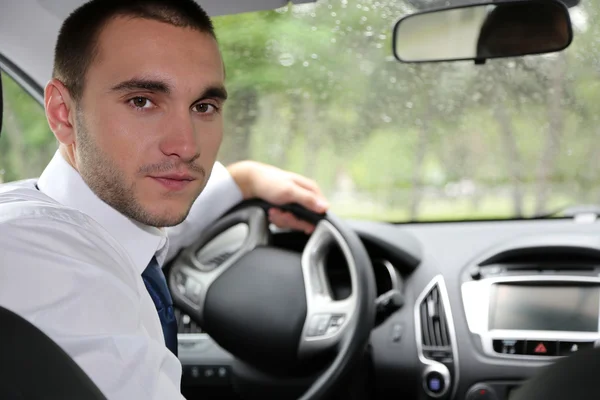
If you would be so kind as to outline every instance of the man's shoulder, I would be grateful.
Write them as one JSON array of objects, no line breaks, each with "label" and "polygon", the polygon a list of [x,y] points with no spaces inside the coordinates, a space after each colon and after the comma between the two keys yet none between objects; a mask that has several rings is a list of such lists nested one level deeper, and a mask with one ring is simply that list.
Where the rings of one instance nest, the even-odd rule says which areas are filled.
[{"label": "man's shoulder", "polygon": [[83,237],[92,238],[98,247],[111,247],[119,253],[123,252],[114,240],[96,220],[81,211],[59,203],[36,188],[36,179],[0,184],[0,230],[4,227],[11,227],[3,230],[3,234],[10,235],[12,231],[16,236],[18,231],[34,231],[38,234],[48,235],[54,232],[64,238],[76,241],[80,241]]},{"label": "man's shoulder", "polygon": [[38,220],[52,220],[58,222],[75,224],[82,228],[91,229],[93,224],[90,217],[78,210],[67,207],[57,202],[37,189],[35,185],[37,180],[33,179],[0,184],[0,224],[7,223],[15,223],[19,221],[35,219]]},{"label": "man's shoulder", "polygon": [[[36,187],[36,179],[24,180],[0,184],[0,207],[5,210],[10,207],[12,209],[18,207],[31,208],[35,206],[40,207],[48,205],[59,205],[54,200],[40,191]],[[0,215],[5,214],[3,211]]]},{"label": "man's shoulder", "polygon": [[[130,263],[129,257],[122,247],[106,231],[98,222],[79,210],[62,205],[38,190],[35,185],[35,180],[29,180],[0,185],[0,251],[9,258],[25,258],[36,255],[41,258],[47,251],[53,254],[77,259],[82,262],[94,263],[98,265],[110,265],[112,269],[126,270],[129,276],[131,268],[126,268]],[[23,251],[27,249],[36,249],[32,251]]]}]

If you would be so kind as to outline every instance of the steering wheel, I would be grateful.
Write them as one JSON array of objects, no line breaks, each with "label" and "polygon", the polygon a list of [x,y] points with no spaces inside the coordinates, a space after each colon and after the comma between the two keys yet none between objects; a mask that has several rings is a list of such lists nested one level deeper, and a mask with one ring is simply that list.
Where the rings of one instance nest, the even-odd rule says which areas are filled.
[{"label": "steering wheel", "polygon": [[[364,352],[375,322],[375,304],[376,292],[375,279],[370,259],[357,234],[331,213],[317,215],[297,205],[281,207],[316,225],[301,253],[272,246],[267,210],[275,206],[260,200],[250,200],[241,203],[209,227],[194,244],[183,250],[173,264],[169,276],[169,283],[174,303],[180,307],[222,347],[234,356],[233,376],[243,376],[245,380],[280,389],[294,387],[302,392],[301,400],[313,400],[326,398]],[[326,258],[333,245],[338,247],[347,263],[350,283],[350,293],[344,296],[334,294],[330,287],[326,272]],[[214,248],[227,248],[226,240],[237,235],[238,240],[230,240],[229,244],[238,243],[229,253],[217,255],[217,261],[204,259],[203,253],[215,257]]]}]

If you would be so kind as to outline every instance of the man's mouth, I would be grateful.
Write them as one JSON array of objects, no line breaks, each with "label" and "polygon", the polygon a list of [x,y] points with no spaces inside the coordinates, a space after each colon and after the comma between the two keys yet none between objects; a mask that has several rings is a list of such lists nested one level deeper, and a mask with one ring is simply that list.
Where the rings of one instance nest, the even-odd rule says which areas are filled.
[{"label": "man's mouth", "polygon": [[182,190],[197,179],[190,174],[184,173],[172,173],[158,176],[151,176],[151,178],[158,182],[164,187],[170,190],[177,191]]},{"label": "man's mouth", "polygon": [[181,181],[192,181],[197,179],[193,176],[187,173],[169,173],[171,174],[167,174],[158,176],[153,176],[153,178],[160,179],[178,180]]}]

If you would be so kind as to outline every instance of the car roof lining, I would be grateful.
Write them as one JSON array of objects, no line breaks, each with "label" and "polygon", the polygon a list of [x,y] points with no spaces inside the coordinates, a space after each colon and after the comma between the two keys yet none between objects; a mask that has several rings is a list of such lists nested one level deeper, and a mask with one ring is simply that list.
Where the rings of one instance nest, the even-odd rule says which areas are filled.
[{"label": "car roof lining", "polygon": [[[234,14],[253,11],[268,10],[283,7],[291,3],[296,4],[315,2],[315,0],[228,0],[194,0],[204,8],[209,15],[213,16]],[[35,0],[39,5],[44,8],[54,16],[63,20],[75,9],[86,2],[86,0]]]}]

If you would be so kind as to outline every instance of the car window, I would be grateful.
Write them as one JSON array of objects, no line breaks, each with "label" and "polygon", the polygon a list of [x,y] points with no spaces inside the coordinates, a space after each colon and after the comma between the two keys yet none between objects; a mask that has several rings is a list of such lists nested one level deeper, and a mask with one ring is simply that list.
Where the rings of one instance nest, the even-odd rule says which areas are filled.
[{"label": "car window", "polygon": [[43,107],[10,76],[2,70],[1,75],[3,91],[4,111],[2,130],[0,134],[0,183],[38,177],[57,149],[57,142],[48,125]]},{"label": "car window", "polygon": [[[597,154],[600,89],[600,30],[598,1],[584,1],[569,10],[574,24],[574,41],[566,51],[547,55],[493,60],[482,66],[470,62],[402,65],[392,57],[392,26],[399,18],[433,4],[431,0],[321,0],[315,3],[287,6],[276,10],[215,17],[214,22],[228,73],[226,83],[230,97],[224,109],[224,138],[219,158],[224,164],[244,159],[254,159],[305,175],[317,181],[332,204],[332,211],[344,217],[397,221],[504,219],[535,216],[571,204],[600,203],[600,158]],[[3,73],[7,103],[7,116],[0,142],[0,180],[8,181],[38,176],[57,146],[44,118],[42,108],[9,77]]]},{"label": "car window", "polygon": [[425,64],[401,64],[394,59],[392,49],[392,27],[399,18],[428,7],[457,2],[437,0],[321,0],[315,3],[285,7],[275,11],[218,17],[215,24],[227,67],[228,90],[232,93],[222,155],[232,159],[249,157],[299,172],[317,180],[332,202],[332,210],[343,216],[393,221],[504,219],[542,214],[571,204],[600,203],[600,163],[597,150],[600,91],[599,2],[586,0],[570,10],[575,32],[573,44],[563,53],[492,60],[481,66],[468,62]]}]

